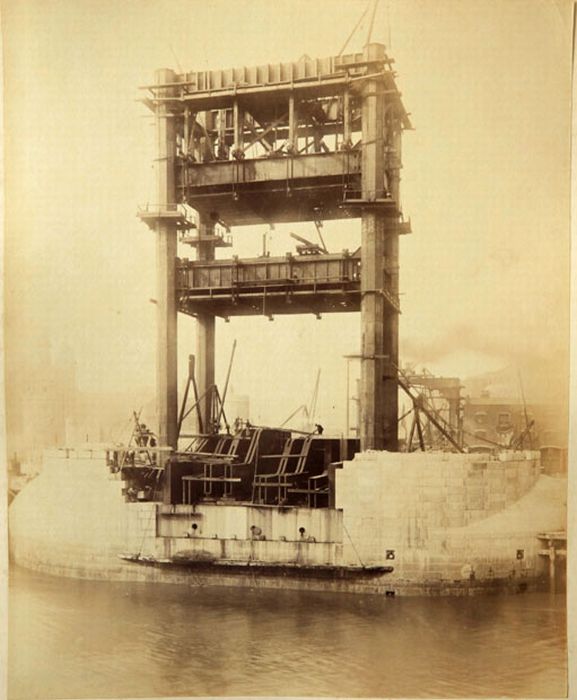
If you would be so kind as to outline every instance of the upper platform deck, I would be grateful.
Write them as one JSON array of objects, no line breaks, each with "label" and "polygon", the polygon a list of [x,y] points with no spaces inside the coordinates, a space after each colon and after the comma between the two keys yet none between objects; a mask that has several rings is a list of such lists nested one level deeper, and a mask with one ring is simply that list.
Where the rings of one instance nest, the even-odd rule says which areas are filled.
[{"label": "upper platform deck", "polygon": [[[157,83],[142,87],[147,93],[143,101],[159,118],[169,120],[174,134],[174,176],[177,201],[186,202],[204,215],[235,225],[359,217],[362,205],[378,206],[388,216],[399,218],[399,205],[392,196],[388,182],[401,165],[395,135],[402,129],[411,128],[410,119],[402,103],[391,67],[394,61],[388,57],[383,45],[370,45],[377,49],[368,54],[354,54],[318,59],[303,58],[296,62],[177,74],[170,71],[159,71]],[[363,100],[369,89],[380,96],[384,104],[379,140],[385,153],[385,174],[369,192],[363,185],[364,150],[369,144],[363,144]]]}]

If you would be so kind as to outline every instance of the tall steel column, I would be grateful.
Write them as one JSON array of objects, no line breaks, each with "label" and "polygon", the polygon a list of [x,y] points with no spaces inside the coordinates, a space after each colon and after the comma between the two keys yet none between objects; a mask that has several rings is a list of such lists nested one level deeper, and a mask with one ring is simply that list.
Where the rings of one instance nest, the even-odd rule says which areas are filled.
[{"label": "tall steel column", "polygon": [[[211,409],[213,396],[213,389],[215,382],[215,316],[211,314],[197,314],[197,382],[199,397],[203,397],[200,403],[200,411],[204,429],[207,433],[211,428],[210,422],[212,415]],[[214,224],[206,217],[201,215],[199,222],[199,240],[196,258],[200,261],[210,261],[215,259]]]},{"label": "tall steel column", "polygon": [[[402,127],[398,118],[394,116],[391,120],[390,130],[392,138],[388,147],[391,151],[387,156],[387,170],[388,190],[397,207],[397,213],[385,219],[385,275],[387,287],[395,298],[399,299],[399,266],[400,172],[402,165]],[[385,354],[390,359],[386,364],[384,378],[385,436],[385,449],[398,451],[398,383],[399,351],[399,313],[389,306],[385,318],[386,325],[384,338]],[[388,112],[389,108],[385,102],[385,111]]]},{"label": "tall steel column", "polygon": [[[157,409],[159,445],[177,448],[177,307],[175,289],[175,277],[177,246],[177,235],[175,225],[166,214],[175,208],[176,195],[175,184],[176,133],[173,119],[169,117],[167,107],[162,103],[156,106],[157,154],[157,197],[158,215],[156,233],[157,279]],[[157,84],[175,83],[175,74],[171,69],[157,70],[155,75]],[[161,92],[167,96],[170,92],[170,88],[165,88]]]},{"label": "tall steel column", "polygon": [[[398,359],[398,318],[396,312],[388,310],[383,293],[386,286],[394,294],[398,294],[398,217],[388,218],[380,211],[377,202],[384,199],[386,194],[385,179],[385,135],[386,99],[383,81],[376,75],[374,79],[368,79],[364,85],[362,111],[362,198],[366,204],[362,214],[361,265],[361,330],[361,381],[360,396],[361,418],[360,433],[361,449],[397,450],[397,427],[398,405],[396,370]],[[370,43],[365,50],[365,61],[370,62],[385,59],[384,45]],[[389,192],[398,206],[398,171],[388,185]]]}]

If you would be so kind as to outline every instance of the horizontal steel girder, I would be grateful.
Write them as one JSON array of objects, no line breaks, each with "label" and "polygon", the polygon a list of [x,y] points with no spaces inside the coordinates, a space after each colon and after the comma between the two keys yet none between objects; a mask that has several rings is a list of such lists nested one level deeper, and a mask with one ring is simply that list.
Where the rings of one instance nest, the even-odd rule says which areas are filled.
[{"label": "horizontal steel girder", "polygon": [[291,221],[311,221],[319,219],[340,219],[358,215],[357,210],[345,208],[344,203],[348,187],[357,188],[360,182],[360,154],[356,152],[312,154],[291,157],[287,156],[186,165],[181,171],[179,189],[183,198],[197,210],[208,215],[215,213],[229,225],[244,225]]},{"label": "horizontal steel girder", "polygon": [[337,177],[360,175],[361,169],[361,150],[351,150],[338,152],[307,154],[291,156],[285,155],[235,161],[231,160],[216,161],[205,163],[194,163],[184,166],[178,185],[185,189],[192,205],[195,195],[205,192],[217,192],[225,186],[230,194],[231,185],[238,185],[258,183],[280,182],[287,183],[287,188],[294,181],[304,180],[313,182],[321,188],[325,179],[332,180]]},{"label": "horizontal steel girder", "polygon": [[360,154],[356,151],[349,152],[314,154],[291,157],[285,156],[239,161],[226,161],[186,166],[186,174],[180,178],[179,187],[183,200],[203,214],[220,219],[230,226],[258,224],[355,218],[361,216],[363,207],[378,208],[388,216],[399,217],[399,208],[392,199],[365,202],[360,199]]},{"label": "horizontal steel girder", "polygon": [[[210,314],[222,316],[324,313],[359,311],[361,298],[360,277],[360,258],[358,254],[353,255],[346,253],[339,254],[290,256],[275,258],[266,257],[250,259],[203,262],[179,261],[177,268],[177,291],[180,311],[191,315]],[[398,312],[398,302],[388,290],[374,290],[382,293],[391,311]]]}]

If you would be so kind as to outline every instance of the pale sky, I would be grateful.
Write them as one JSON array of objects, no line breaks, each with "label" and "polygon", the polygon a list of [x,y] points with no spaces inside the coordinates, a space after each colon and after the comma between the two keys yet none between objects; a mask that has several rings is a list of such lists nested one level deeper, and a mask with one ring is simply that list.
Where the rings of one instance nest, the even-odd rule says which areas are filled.
[{"label": "pale sky", "polygon": [[[354,0],[6,0],[2,2],[5,62],[6,194],[6,324],[8,399],[31,392],[48,343],[54,354],[74,353],[80,388],[109,390],[154,386],[155,312],[154,235],[135,217],[137,206],[153,199],[154,126],[136,88],[151,81],[155,69],[168,66],[179,71],[270,63],[336,55],[367,3]],[[534,373],[525,385],[544,384],[554,395],[563,390],[568,340],[571,2],[562,0],[381,0],[372,39],[387,44],[415,131],[405,132],[401,190],[404,213],[412,219],[413,233],[401,241],[401,360],[423,363],[432,371],[461,376],[514,364]],[[318,418],[334,428],[344,419],[345,354],[360,351],[359,314],[310,317],[233,319],[217,326],[217,381],[223,380],[233,338],[239,340],[232,384],[235,392],[250,395],[252,413],[264,422],[279,422],[311,396],[318,367],[322,368]],[[353,249],[360,243],[359,221],[325,223],[324,236],[330,250]],[[234,228],[235,248],[223,254],[259,254],[264,227]],[[311,232],[310,225],[277,226],[269,246],[274,255],[295,249],[287,231]],[[194,350],[194,320],[183,316],[179,324],[183,384],[185,357]],[[362,50],[367,30],[366,21],[352,40],[348,50]]]}]

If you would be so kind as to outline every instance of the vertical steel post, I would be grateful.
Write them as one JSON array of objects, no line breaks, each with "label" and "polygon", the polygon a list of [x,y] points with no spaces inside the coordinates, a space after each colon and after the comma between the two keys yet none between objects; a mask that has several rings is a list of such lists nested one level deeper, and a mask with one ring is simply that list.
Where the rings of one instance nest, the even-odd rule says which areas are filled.
[{"label": "vertical steel post", "polygon": [[[365,81],[362,102],[362,199],[368,204],[362,214],[361,263],[361,311],[362,347],[361,356],[360,428],[361,450],[374,449],[397,450],[398,393],[395,368],[398,362],[398,315],[386,307],[382,291],[386,286],[395,296],[398,291],[398,230],[395,222],[388,221],[378,207],[369,204],[385,197],[385,98],[383,80],[376,77]],[[374,62],[384,58],[384,45],[370,43],[365,49],[365,61]],[[388,187],[398,206],[398,179]],[[368,72],[373,74],[375,68],[369,65]]]},{"label": "vertical steel post", "polygon": [[[400,209],[400,176],[402,152],[402,127],[399,119],[394,118],[392,122],[393,140],[393,152],[389,155],[388,176],[388,189],[397,211],[385,221],[385,260],[388,289],[395,299],[399,299],[399,231]],[[398,450],[398,369],[400,365],[399,358],[399,315],[397,311],[389,307],[386,317],[385,354],[391,358],[385,380],[385,448],[394,451]]]},{"label": "vertical steel post", "polygon": [[348,88],[345,88],[343,95],[343,148],[350,148],[352,144],[351,139],[351,132],[350,93]]},{"label": "vertical steel post", "polygon": [[[157,168],[157,203],[159,210],[156,239],[157,283],[157,412],[159,445],[177,448],[177,308],[175,290],[177,235],[175,225],[167,218],[162,218],[162,214],[175,207],[176,195],[175,178],[176,132],[174,120],[168,117],[169,109],[163,102],[156,106],[156,125],[158,149]],[[157,70],[155,75],[157,84],[161,85],[175,82],[175,74],[171,69]],[[167,88],[157,92],[160,96],[168,96],[174,89]]]},{"label": "vertical steel post", "polygon": [[[211,432],[213,428],[213,405],[215,377],[215,316],[211,314],[197,314],[197,383],[199,396],[203,397],[200,403],[200,414],[205,432]],[[214,223],[207,218],[201,215],[199,219],[199,242],[197,256],[198,261],[209,261],[215,259],[214,230]]]},{"label": "vertical steel post", "polygon": [[239,104],[238,99],[235,98],[233,105],[233,155],[236,159],[243,157],[244,139],[244,109]]},{"label": "vertical steel post", "polygon": [[554,544],[554,540],[550,539],[548,542],[549,562],[549,576],[551,589],[555,591],[556,565],[556,552]]},{"label": "vertical steel post", "polygon": [[350,436],[350,372],[350,358],[346,358],[346,416],[345,437],[348,439]]},{"label": "vertical steel post", "polygon": [[287,151],[292,154],[298,153],[298,113],[294,95],[291,94],[289,98],[289,116],[288,120],[289,124],[289,133],[288,138]]},{"label": "vertical steel post", "polygon": [[226,118],[227,114],[225,109],[220,109],[218,112],[218,142],[217,159],[228,159],[228,151],[226,141]]}]

